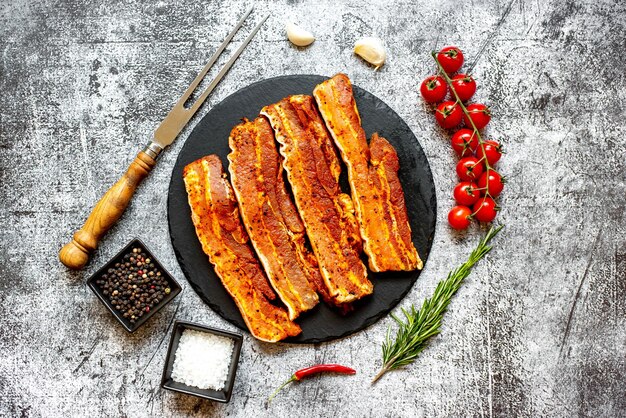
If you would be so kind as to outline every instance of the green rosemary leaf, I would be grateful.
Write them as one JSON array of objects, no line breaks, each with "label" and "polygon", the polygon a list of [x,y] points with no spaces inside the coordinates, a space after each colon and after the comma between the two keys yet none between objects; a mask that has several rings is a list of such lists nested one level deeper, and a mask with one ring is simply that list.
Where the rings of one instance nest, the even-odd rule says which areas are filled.
[{"label": "green rosemary leaf", "polygon": [[393,318],[391,319],[393,319],[400,325],[404,324],[403,323],[403,321],[394,314],[393,313],[389,315]]},{"label": "green rosemary leaf", "polygon": [[371,383],[375,382],[388,371],[409,365],[417,358],[426,345],[429,339],[439,333],[443,317],[452,298],[471,271],[472,267],[486,255],[492,248],[489,243],[504,226],[492,227],[471,254],[466,262],[450,272],[446,278],[438,283],[432,296],[424,300],[420,309],[416,309],[414,305],[409,309],[401,309],[405,319],[404,321],[394,314],[390,315],[399,326],[393,341],[390,326],[382,346],[383,366]]}]

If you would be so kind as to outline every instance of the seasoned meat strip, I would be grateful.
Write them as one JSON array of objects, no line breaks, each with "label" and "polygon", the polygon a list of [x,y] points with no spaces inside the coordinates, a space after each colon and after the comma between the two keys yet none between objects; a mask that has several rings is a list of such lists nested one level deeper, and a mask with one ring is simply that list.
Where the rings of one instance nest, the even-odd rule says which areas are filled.
[{"label": "seasoned meat strip", "polygon": [[367,276],[367,271],[359,256],[361,243],[350,197],[341,192],[338,183],[340,171],[339,162],[330,138],[316,109],[312,97],[300,95],[286,98],[277,103],[263,108],[261,114],[267,116],[274,130],[276,139],[280,144],[280,153],[284,156],[283,164],[292,189],[296,204],[305,226],[308,237],[318,262],[324,284],[335,304],[344,304],[354,301],[372,293],[373,287]]},{"label": "seasoned meat strip", "polygon": [[252,335],[260,340],[274,342],[299,334],[301,330],[299,326],[290,320],[286,311],[269,302],[276,297],[268,283],[267,279],[248,242],[248,237],[241,223],[237,206],[231,187],[225,177],[221,162],[215,154],[202,158],[186,166],[184,170],[184,180],[192,213],[192,218],[198,238],[228,293],[232,296],[240,311],[242,316]]},{"label": "seasoned meat strip", "polygon": [[422,268],[422,262],[411,240],[411,232],[406,211],[404,196],[397,174],[399,168],[397,154],[391,145],[384,139],[375,134],[368,146],[352,90],[351,82],[345,74],[338,74],[315,87],[313,94],[322,115],[348,169],[348,176],[361,234],[364,250],[368,257],[370,269],[375,272],[392,271],[408,271]]},{"label": "seasoned meat strip", "polygon": [[312,274],[320,274],[312,268],[305,247],[304,226],[288,193],[283,178],[281,158],[277,151],[271,126],[265,118],[259,117],[253,121],[245,121],[232,129],[229,140],[231,152],[228,156],[231,179],[243,221],[255,249],[273,288],[287,308],[292,321],[302,313],[314,307],[319,301]]}]

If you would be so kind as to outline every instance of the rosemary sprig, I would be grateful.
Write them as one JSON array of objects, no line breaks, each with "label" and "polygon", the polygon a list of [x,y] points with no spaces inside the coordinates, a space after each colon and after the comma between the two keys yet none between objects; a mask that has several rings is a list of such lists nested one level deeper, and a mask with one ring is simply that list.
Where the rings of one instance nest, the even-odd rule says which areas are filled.
[{"label": "rosemary sprig", "polygon": [[383,366],[371,382],[374,383],[387,372],[407,365],[413,362],[425,347],[429,339],[439,333],[443,317],[452,298],[460,287],[463,281],[469,274],[473,266],[487,254],[492,248],[488,244],[504,226],[492,227],[470,255],[467,261],[457,268],[449,273],[446,279],[439,282],[432,297],[425,299],[419,311],[413,306],[408,310],[401,308],[406,320],[404,321],[391,313],[392,318],[396,321],[399,327],[396,334],[395,340],[391,341],[391,326],[388,330],[385,341],[382,346]]}]

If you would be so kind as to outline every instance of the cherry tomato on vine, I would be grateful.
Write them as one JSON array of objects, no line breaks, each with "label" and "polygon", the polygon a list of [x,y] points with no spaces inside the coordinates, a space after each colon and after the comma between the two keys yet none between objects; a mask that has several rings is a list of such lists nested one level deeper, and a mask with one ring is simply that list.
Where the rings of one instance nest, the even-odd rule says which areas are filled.
[{"label": "cherry tomato on vine", "polygon": [[483,171],[483,164],[479,162],[477,158],[472,156],[463,158],[459,161],[456,167],[457,174],[462,181],[476,181],[482,175]]},{"label": "cherry tomato on vine", "polygon": [[[474,103],[467,106],[466,108],[469,114],[472,121],[477,129],[483,129],[489,122],[491,118],[491,114],[489,109],[486,105]],[[464,113],[463,119],[467,127],[473,127],[468,117]]]},{"label": "cherry tomato on vine", "polygon": [[421,84],[420,88],[420,92],[425,101],[429,103],[436,103],[440,102],[444,100],[447,93],[447,86],[445,80],[440,76],[430,76],[424,80]]},{"label": "cherry tomato on vine", "polygon": [[473,96],[476,91],[476,83],[471,75],[461,74],[456,74],[452,79],[452,85],[458,96],[460,100],[464,102],[468,100]]},{"label": "cherry tomato on vine", "polygon": [[452,101],[447,101],[440,104],[437,108],[435,114],[436,119],[439,125],[445,129],[450,129],[455,127],[461,123],[463,113],[462,110],[458,104]]},{"label": "cherry tomato on vine", "polygon": [[502,191],[504,187],[504,181],[501,175],[497,171],[493,170],[489,170],[482,174],[479,179],[477,184],[480,189],[485,189],[480,192],[485,195],[488,187],[489,194],[493,197],[497,197]]},{"label": "cherry tomato on vine", "polygon": [[463,54],[459,48],[454,46],[447,46],[440,50],[437,55],[437,59],[445,71],[449,74],[457,72],[463,64],[464,58]]},{"label": "cherry tomato on vine", "polygon": [[[502,146],[497,142],[492,140],[484,141],[482,146],[478,146],[476,150],[476,154],[479,159],[485,158],[489,164],[493,166],[497,161],[499,161],[502,155]],[[482,152],[484,148],[484,153]]]},{"label": "cherry tomato on vine", "polygon": [[473,130],[469,129],[463,128],[454,133],[451,139],[451,143],[452,147],[457,154],[461,157],[471,156],[476,152],[478,145],[478,139]]},{"label": "cherry tomato on vine", "polygon": [[476,183],[470,182],[461,182],[455,187],[453,192],[453,196],[455,200],[459,205],[470,206],[477,202],[480,197],[480,191],[477,190],[478,187]]},{"label": "cherry tomato on vine", "polygon": [[478,220],[482,222],[491,222],[496,217],[498,208],[495,202],[492,198],[488,197],[482,197],[478,202],[474,204],[473,208],[474,212],[474,217]]},{"label": "cherry tomato on vine", "polygon": [[460,230],[466,229],[470,225],[471,221],[471,211],[469,207],[460,205],[452,208],[448,215],[448,220],[450,225],[453,229]]}]

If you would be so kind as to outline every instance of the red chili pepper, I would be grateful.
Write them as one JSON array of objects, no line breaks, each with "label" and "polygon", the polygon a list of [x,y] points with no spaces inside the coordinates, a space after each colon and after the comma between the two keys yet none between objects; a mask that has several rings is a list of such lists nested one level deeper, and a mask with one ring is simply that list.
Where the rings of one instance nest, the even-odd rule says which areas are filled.
[{"label": "red chili pepper", "polygon": [[292,375],[290,379],[285,382],[272,394],[268,400],[268,402],[272,400],[280,390],[290,383],[294,381],[299,381],[302,379],[315,374],[327,372],[337,373],[349,375],[352,375],[356,373],[356,370],[348,367],[337,364],[321,364],[298,370]]}]

